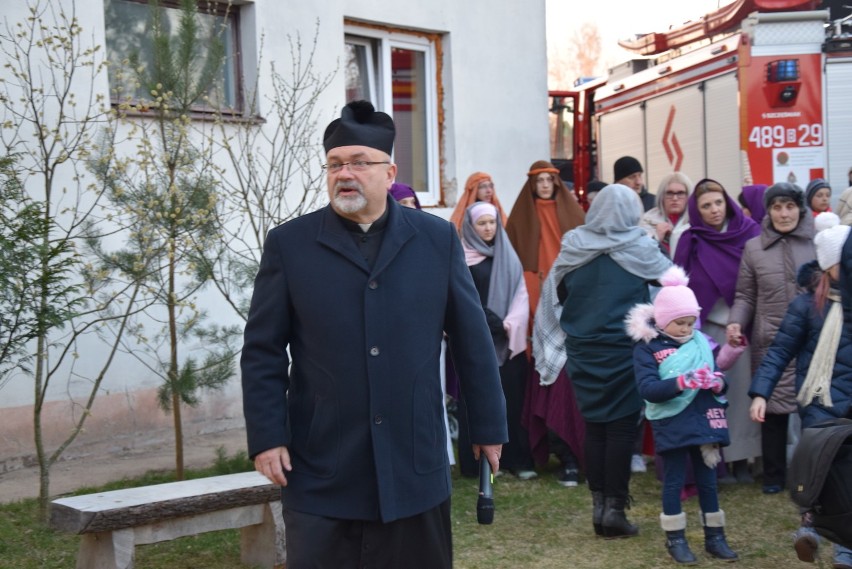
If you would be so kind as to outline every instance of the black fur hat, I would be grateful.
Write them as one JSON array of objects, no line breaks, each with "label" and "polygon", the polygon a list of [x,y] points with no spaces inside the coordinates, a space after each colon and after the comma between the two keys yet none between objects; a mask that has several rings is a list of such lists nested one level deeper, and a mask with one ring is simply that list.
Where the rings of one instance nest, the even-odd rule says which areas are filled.
[{"label": "black fur hat", "polygon": [[333,120],[326,128],[323,139],[323,143],[326,153],[334,148],[342,146],[366,146],[380,150],[391,155],[395,136],[395,125],[390,116],[385,113],[375,111],[374,106],[368,101],[360,100],[348,103],[342,110],[341,118]]}]

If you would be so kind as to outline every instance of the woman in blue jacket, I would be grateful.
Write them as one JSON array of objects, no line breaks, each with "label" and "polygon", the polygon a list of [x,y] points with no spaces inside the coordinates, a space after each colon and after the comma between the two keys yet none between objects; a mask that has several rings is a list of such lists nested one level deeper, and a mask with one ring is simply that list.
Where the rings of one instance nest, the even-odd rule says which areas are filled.
[{"label": "woman in blue jacket", "polygon": [[[802,266],[798,276],[800,286],[807,287],[808,291],[797,296],[790,305],[778,332],[751,383],[749,394],[753,399],[750,410],[752,420],[759,422],[765,420],[766,404],[787,365],[796,357],[796,392],[802,427],[806,428],[829,419],[850,417],[850,403],[852,399],[852,369],[846,356],[838,357],[852,351],[852,335],[843,329],[843,314],[838,287],[839,281],[841,251],[850,231],[850,226],[838,225],[839,219],[834,213],[821,213],[814,222],[817,228],[831,223],[835,225],[818,232],[814,240],[818,260]],[[802,525],[796,533],[794,544],[799,559],[808,562],[815,561],[819,539],[810,525],[809,511],[802,514]],[[835,545],[834,569],[852,569],[852,550]]]},{"label": "woman in blue jacket", "polygon": [[719,447],[729,444],[723,374],[714,371],[715,365],[711,347],[703,334],[693,329],[701,310],[694,294],[688,286],[689,280],[681,268],[676,266],[668,270],[659,281],[663,286],[652,304],[640,304],[631,309],[626,320],[627,331],[634,342],[634,366],[636,382],[640,396],[645,400],[645,415],[653,428],[656,450],[664,459],[661,525],[667,535],[666,546],[669,553],[677,563],[694,564],[696,559],[685,538],[686,516],[682,509],[681,496],[687,469],[687,459],[691,460],[697,487],[705,536],[705,550],[714,557],[730,561],[737,560],[737,555],[728,546],[724,532],[724,512],[720,509],[716,485],[715,467],[721,460]]}]

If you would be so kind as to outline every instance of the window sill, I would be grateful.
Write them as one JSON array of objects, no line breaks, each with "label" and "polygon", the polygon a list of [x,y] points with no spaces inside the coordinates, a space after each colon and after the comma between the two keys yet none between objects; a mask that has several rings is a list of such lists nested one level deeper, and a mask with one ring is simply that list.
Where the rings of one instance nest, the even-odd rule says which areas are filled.
[{"label": "window sill", "polygon": [[[223,112],[220,115],[213,112],[199,111],[191,111],[189,115],[190,120],[202,122],[214,122],[220,120],[225,123],[240,124],[258,125],[266,123],[266,119],[260,116],[245,116],[240,114]],[[154,110],[121,109],[122,105],[112,102],[112,109],[125,118],[134,119],[158,119],[157,114]]]}]

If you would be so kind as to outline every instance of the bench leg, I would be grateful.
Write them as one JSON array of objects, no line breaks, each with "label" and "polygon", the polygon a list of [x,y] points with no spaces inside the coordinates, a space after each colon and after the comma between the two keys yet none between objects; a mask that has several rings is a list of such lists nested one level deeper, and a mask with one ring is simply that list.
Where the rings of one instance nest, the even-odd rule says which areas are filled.
[{"label": "bench leg", "polygon": [[77,569],[132,569],[134,564],[135,542],[133,529],[125,529],[116,531],[88,534],[83,534],[80,548],[77,558]]},{"label": "bench leg", "polygon": [[257,566],[266,569],[272,569],[277,567],[276,563],[280,563],[277,542],[276,525],[273,512],[270,504],[265,504],[263,511],[263,521],[259,524],[248,526],[241,528],[241,563],[251,566]]}]

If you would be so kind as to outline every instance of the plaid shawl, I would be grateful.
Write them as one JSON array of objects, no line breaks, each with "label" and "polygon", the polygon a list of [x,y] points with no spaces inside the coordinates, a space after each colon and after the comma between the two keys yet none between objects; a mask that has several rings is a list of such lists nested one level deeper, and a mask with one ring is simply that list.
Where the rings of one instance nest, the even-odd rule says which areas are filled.
[{"label": "plaid shawl", "polygon": [[658,279],[672,263],[661,251],[658,246],[638,224],[643,211],[636,193],[627,186],[612,184],[603,189],[595,199],[586,217],[586,224],[566,233],[563,237],[561,250],[542,286],[540,301],[535,314],[532,344],[536,369],[539,373],[541,385],[549,385],[555,382],[567,359],[565,344],[565,334],[560,325],[562,307],[557,294],[557,286],[568,273],[587,264],[599,256],[606,254],[627,271],[648,280]]}]

